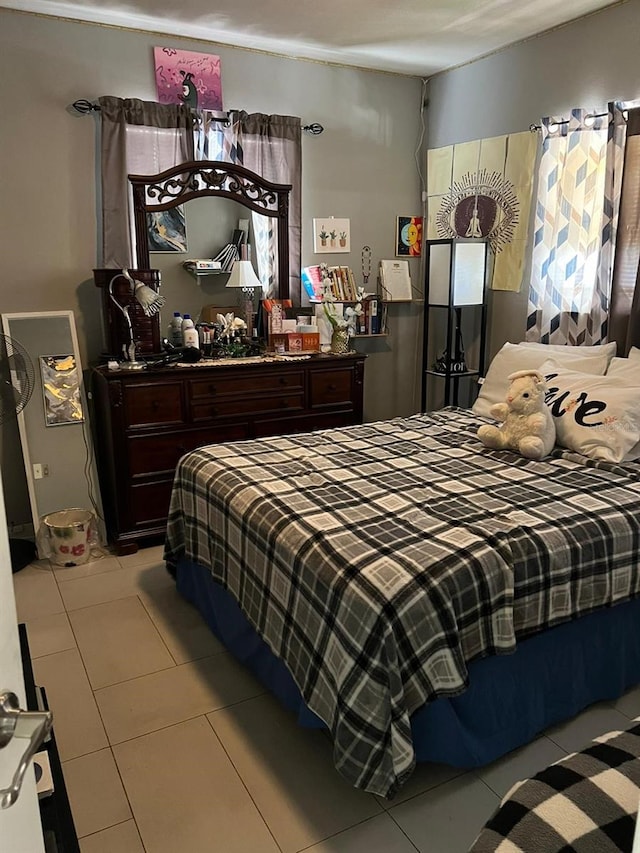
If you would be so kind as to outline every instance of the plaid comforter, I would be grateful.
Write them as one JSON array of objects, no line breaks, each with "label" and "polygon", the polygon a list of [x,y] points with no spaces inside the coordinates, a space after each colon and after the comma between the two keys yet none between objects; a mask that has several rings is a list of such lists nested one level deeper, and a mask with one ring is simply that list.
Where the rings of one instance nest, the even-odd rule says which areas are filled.
[{"label": "plaid comforter", "polygon": [[515,785],[503,800],[501,806],[484,828],[468,853],[589,853],[631,853],[640,796],[640,719],[636,719],[626,731],[609,733],[597,739],[581,752],[567,756],[529,779]]},{"label": "plaid comforter", "polygon": [[176,472],[167,531],[166,558],[170,564],[185,556],[211,569],[213,577],[231,592],[247,617],[277,656],[286,663],[308,705],[332,729],[336,768],[357,787],[390,796],[411,774],[415,763],[409,716],[433,697],[460,694],[467,686],[467,664],[477,657],[513,652],[517,638],[639,594],[640,465],[614,467],[562,452],[537,463],[508,452],[483,449],[475,433],[482,419],[465,410],[450,410],[354,427],[204,447],[182,458]]}]

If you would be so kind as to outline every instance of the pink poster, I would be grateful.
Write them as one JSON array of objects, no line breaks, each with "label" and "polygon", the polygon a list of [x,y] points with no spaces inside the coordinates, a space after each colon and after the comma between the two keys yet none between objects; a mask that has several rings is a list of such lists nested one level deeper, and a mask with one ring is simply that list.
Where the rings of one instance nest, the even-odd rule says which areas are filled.
[{"label": "pink poster", "polygon": [[178,104],[183,103],[195,109],[222,110],[221,70],[219,56],[156,46],[154,50],[154,59],[158,101],[163,104]]}]

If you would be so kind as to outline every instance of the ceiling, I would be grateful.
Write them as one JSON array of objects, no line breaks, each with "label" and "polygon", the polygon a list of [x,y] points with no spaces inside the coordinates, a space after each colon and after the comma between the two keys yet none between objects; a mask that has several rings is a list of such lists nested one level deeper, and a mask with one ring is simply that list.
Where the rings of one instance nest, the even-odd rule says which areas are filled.
[{"label": "ceiling", "polygon": [[450,0],[282,0],[148,0],[0,0],[0,6],[61,17],[124,27],[267,51],[282,55],[427,77],[477,58],[605,7],[619,4],[617,0]]}]

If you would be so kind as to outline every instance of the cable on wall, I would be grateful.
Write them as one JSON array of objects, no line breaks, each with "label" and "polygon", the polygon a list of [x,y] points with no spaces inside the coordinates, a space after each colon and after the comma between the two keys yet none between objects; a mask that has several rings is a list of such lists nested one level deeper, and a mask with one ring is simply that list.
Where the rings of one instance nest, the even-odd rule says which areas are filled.
[{"label": "cable on wall", "polygon": [[[92,102],[86,99],[79,99],[72,103],[71,108],[77,113],[81,115],[87,115],[93,112],[101,111],[100,105]],[[310,135],[315,136],[319,135],[324,132],[324,127],[319,123],[313,122],[302,126],[302,130]],[[228,113],[223,115],[211,117],[211,120],[223,123],[228,126],[230,122]]]}]

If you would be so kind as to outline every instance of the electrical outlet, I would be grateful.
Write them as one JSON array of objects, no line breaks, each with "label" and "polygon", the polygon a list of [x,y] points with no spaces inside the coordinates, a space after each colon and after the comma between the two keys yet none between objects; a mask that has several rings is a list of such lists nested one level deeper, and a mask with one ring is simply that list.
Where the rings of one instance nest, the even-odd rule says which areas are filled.
[{"label": "electrical outlet", "polygon": [[43,470],[43,466],[39,463],[33,463],[33,473],[34,479],[42,479],[44,475]]},{"label": "electrical outlet", "polygon": [[43,464],[42,467],[42,472],[44,477],[48,477],[49,475],[49,467],[47,464]]}]

